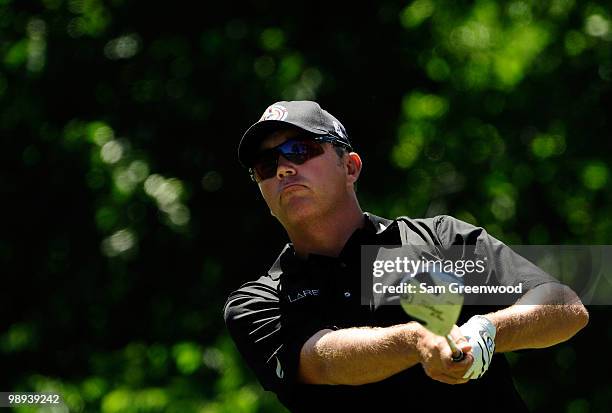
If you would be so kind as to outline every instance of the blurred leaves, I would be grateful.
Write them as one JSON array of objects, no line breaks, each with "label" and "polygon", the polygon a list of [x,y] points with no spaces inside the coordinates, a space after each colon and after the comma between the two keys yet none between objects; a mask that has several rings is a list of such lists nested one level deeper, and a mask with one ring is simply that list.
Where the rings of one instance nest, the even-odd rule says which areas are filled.
[{"label": "blurred leaves", "polygon": [[[273,396],[262,391],[224,331],[221,309],[228,292],[265,271],[287,239],[234,157],[240,135],[270,103],[283,99],[315,99],[341,119],[365,162],[358,193],[365,209],[384,216],[428,216],[447,213],[480,226],[507,243],[612,244],[609,111],[612,70],[610,3],[565,0],[455,3],[447,0],[385,1],[350,9],[332,3],[277,5],[265,2],[204,4],[204,11],[184,5],[88,0],[45,0],[39,3],[0,1],[0,130],[2,138],[0,189],[8,213],[0,241],[3,287],[0,293],[0,352],[3,369],[0,389],[29,391],[60,391],[73,412],[258,412],[283,411]],[[607,309],[596,309],[590,327],[573,340],[553,349],[509,354],[520,391],[535,411],[605,411],[610,404],[609,383],[573,379],[590,376],[583,369],[594,364],[591,348],[601,331],[612,331]]]}]

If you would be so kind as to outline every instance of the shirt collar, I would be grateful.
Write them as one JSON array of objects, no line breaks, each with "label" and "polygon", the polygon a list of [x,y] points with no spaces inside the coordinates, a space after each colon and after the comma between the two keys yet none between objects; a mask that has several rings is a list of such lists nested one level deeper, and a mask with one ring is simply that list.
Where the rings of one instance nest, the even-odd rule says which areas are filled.
[{"label": "shirt collar", "polygon": [[364,215],[367,219],[367,224],[368,222],[377,235],[381,234],[389,228],[394,222],[397,226],[396,221],[395,221],[380,217],[370,213],[366,212],[365,211]]},{"label": "shirt collar", "polygon": [[[365,225],[361,228],[358,228],[351,236],[341,252],[339,258],[346,257],[356,248],[358,248],[362,245],[375,244],[396,244],[400,242],[394,230],[397,226],[397,222],[366,212],[364,214]],[[307,260],[301,260],[295,257],[295,253],[292,243],[287,243],[267,273],[275,280],[279,279],[283,272],[291,272],[298,271],[304,267],[304,263],[308,262],[310,263],[338,259],[314,254],[310,255]],[[387,242],[380,242],[383,240]]]}]

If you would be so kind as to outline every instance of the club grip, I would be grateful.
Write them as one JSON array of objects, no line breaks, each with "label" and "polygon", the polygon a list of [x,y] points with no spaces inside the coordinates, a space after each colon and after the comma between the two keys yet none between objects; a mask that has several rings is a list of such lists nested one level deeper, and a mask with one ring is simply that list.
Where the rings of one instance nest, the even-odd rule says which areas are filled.
[{"label": "club grip", "polygon": [[452,361],[454,362],[458,362],[462,361],[465,357],[465,355],[459,348],[457,353],[453,353],[452,357]]},{"label": "club grip", "polygon": [[452,361],[454,362],[458,362],[462,361],[465,357],[465,355],[462,351],[462,350],[457,347],[455,343],[452,339],[450,335],[447,335],[446,338],[452,352]]}]

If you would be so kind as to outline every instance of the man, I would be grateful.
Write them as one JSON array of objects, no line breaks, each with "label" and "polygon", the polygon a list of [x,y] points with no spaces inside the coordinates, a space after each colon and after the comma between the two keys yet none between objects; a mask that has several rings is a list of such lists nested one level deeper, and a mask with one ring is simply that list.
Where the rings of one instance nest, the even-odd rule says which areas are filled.
[{"label": "man", "polygon": [[[230,295],[225,307],[226,324],[239,350],[265,389],[275,392],[282,403],[292,411],[330,410],[332,406],[355,411],[398,408],[409,412],[423,406],[435,411],[445,408],[462,411],[526,411],[513,385],[508,364],[501,353],[522,349],[547,347],[567,340],[588,323],[588,313],[575,294],[479,228],[448,216],[420,219],[401,217],[393,221],[362,212],[354,188],[362,168],[362,160],[352,149],[346,130],[338,120],[313,101],[275,102],[243,135],[238,150],[240,162],[249,169],[271,212],[286,230],[290,241],[267,274],[247,283]],[[517,304],[501,308],[465,306],[457,326],[451,331],[451,338],[466,357],[460,361],[453,361],[451,350],[445,339],[430,332],[395,306],[360,305],[360,259],[362,245],[399,245],[412,243],[426,245],[443,252],[454,246],[480,251],[493,265],[491,280],[500,285],[524,284],[524,294]],[[538,305],[518,305],[524,303],[542,303]]]}]

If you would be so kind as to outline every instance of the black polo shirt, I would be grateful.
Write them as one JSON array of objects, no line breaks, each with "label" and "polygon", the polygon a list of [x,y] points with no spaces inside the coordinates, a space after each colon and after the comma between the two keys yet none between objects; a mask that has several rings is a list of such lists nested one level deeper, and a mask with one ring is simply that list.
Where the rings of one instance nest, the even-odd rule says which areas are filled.
[{"label": "black polo shirt", "polygon": [[[538,285],[555,280],[480,228],[447,216],[424,219],[399,218],[393,221],[365,213],[365,226],[355,231],[338,257],[329,257],[311,254],[307,259],[298,259],[289,243],[266,275],[243,285],[229,296],[224,309],[226,325],[240,352],[265,389],[276,393],[280,401],[293,412],[310,412],[332,406],[361,411],[395,409],[414,411],[429,407],[434,411],[449,407],[456,411],[479,411],[490,406],[493,411],[527,411],[515,389],[504,354],[496,354],[489,370],[481,379],[454,386],[441,383],[427,377],[419,364],[377,383],[356,386],[306,385],[296,380],[300,351],[304,343],[314,334],[323,329],[338,329],[363,326],[383,327],[412,321],[398,306],[360,305],[360,283],[361,245],[401,245],[402,241],[428,245],[442,251],[456,245],[477,247],[493,264],[492,281],[502,285],[514,285],[521,281],[526,291]],[[457,325],[461,324],[474,314],[481,314],[500,309],[465,305]]]}]

